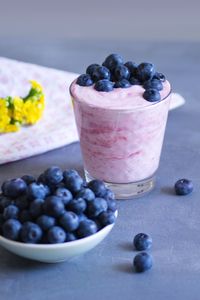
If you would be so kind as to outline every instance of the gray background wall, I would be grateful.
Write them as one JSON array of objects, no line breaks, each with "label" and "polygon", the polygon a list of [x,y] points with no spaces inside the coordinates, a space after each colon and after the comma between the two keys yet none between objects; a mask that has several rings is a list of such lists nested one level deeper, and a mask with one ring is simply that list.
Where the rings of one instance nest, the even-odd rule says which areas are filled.
[{"label": "gray background wall", "polygon": [[43,39],[48,38],[90,38],[99,39],[104,38],[111,39],[125,39],[134,38],[142,40],[196,40],[200,40],[200,0],[170,0],[166,1],[160,0],[153,0],[149,1],[139,0],[76,0],[31,0],[0,0],[0,37],[26,36],[30,36],[34,39],[41,38]]}]

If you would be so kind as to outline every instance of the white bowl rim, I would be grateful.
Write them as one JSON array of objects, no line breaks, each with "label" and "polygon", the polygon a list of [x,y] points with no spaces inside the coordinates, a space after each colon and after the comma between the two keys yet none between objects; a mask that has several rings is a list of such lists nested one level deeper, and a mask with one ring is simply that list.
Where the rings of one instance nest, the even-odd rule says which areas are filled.
[{"label": "white bowl rim", "polygon": [[[108,225],[103,228],[97,232],[87,237],[78,239],[74,241],[64,242],[65,243],[46,244],[41,244],[25,243],[17,241],[14,241],[6,238],[1,235],[0,236],[0,242],[1,240],[4,242],[10,245],[11,245],[23,248],[32,249],[30,248],[39,249],[52,249],[63,248],[73,246],[77,246],[88,242],[95,239],[103,233],[104,233],[110,229],[115,225],[115,221],[114,223]],[[118,210],[116,210],[115,213],[116,219],[118,215]]]}]

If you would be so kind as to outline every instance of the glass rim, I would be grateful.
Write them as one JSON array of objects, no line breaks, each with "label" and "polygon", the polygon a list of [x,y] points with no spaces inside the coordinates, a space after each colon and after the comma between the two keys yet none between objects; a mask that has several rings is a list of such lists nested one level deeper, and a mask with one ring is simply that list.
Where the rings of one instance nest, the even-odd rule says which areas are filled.
[{"label": "glass rim", "polygon": [[168,94],[165,97],[158,101],[152,102],[147,101],[148,103],[147,105],[143,106],[138,106],[131,108],[111,108],[101,107],[91,104],[89,104],[85,102],[80,101],[77,97],[74,97],[71,91],[71,88],[72,84],[77,80],[75,79],[70,85],[69,90],[70,94],[73,99],[81,104],[85,104],[87,106],[91,108],[93,108],[101,110],[106,110],[112,112],[112,111],[117,112],[121,112],[123,113],[128,112],[126,113],[131,112],[139,110],[147,109],[158,105],[164,101],[165,102],[171,94],[172,92],[172,88],[170,83],[170,90]]}]

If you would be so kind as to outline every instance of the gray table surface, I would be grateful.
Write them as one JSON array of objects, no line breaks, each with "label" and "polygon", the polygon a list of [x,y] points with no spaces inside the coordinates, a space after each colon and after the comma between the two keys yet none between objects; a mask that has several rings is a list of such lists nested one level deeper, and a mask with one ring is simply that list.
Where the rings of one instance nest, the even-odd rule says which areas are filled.
[{"label": "gray table surface", "polygon": [[[199,300],[200,284],[200,156],[200,98],[199,70],[200,54],[200,43],[139,43],[132,41],[123,42],[117,41],[82,41],[68,40],[46,41],[10,40],[2,39],[0,45],[0,55],[76,72],[83,72],[85,67],[91,62],[101,62],[107,53],[114,52],[120,52],[128,59],[139,61],[149,60],[155,62],[159,70],[163,71],[172,83],[174,91],[180,92],[186,99],[186,105],[176,110],[170,111],[159,170],[157,174],[157,186],[149,195],[135,200],[119,201],[119,215],[116,225],[110,235],[98,246],[90,252],[70,262],[55,264],[42,264],[20,258],[0,248],[0,299],[4,300],[67,299],[117,299],[163,300],[176,299]],[[79,144],[75,143],[60,149],[39,156],[0,166],[0,182],[9,177],[15,177],[27,173],[38,174],[50,165],[58,165],[64,168],[76,168],[82,172],[82,162]],[[147,232],[153,236],[153,246],[151,252],[154,258],[154,265],[152,270],[143,274],[132,273],[132,261],[135,254],[131,247],[133,236],[139,232]],[[175,196],[173,190],[174,181],[183,177],[193,179],[195,189],[192,195],[184,197]]]}]

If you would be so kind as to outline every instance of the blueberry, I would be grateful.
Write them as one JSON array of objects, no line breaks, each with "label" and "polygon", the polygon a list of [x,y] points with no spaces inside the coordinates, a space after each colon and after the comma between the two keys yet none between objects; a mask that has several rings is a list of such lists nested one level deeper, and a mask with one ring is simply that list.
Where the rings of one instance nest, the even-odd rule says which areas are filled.
[{"label": "blueberry", "polygon": [[101,66],[97,67],[94,71],[92,75],[92,78],[95,82],[102,79],[106,79],[110,80],[110,73],[109,69],[104,66]]},{"label": "blueberry", "polygon": [[157,79],[152,79],[150,80],[149,80],[145,82],[144,82],[143,86],[145,90],[146,88],[146,90],[150,88],[154,89],[158,89],[156,90],[161,91],[163,89],[163,85],[161,81]]},{"label": "blueberry", "polygon": [[78,213],[79,222],[84,221],[82,220],[88,219],[86,215],[83,213],[79,214]]},{"label": "blueberry", "polygon": [[114,223],[116,219],[114,212],[110,211],[104,211],[106,212],[102,212],[99,216],[98,218],[100,222],[103,227]]},{"label": "blueberry", "polygon": [[77,175],[75,174],[71,174],[73,175],[64,176],[64,180],[66,188],[69,189],[72,193],[76,193],[80,191],[82,187],[83,183],[83,179],[77,174]]},{"label": "blueberry", "polygon": [[132,85],[141,85],[141,82],[137,79],[135,77],[131,77],[129,80],[129,81],[131,84]]},{"label": "blueberry", "polygon": [[193,190],[193,185],[192,181],[191,181],[187,179],[182,179],[178,180],[175,184],[174,189],[175,187],[175,193],[178,195],[186,195],[190,194]]},{"label": "blueberry", "polygon": [[46,231],[50,229],[51,227],[55,226],[56,222],[55,218],[50,216],[44,215],[42,215],[38,217],[36,221],[36,223],[40,226],[42,230]]},{"label": "blueberry", "polygon": [[161,97],[159,91],[155,89],[150,88],[150,89],[145,90],[145,92],[143,94],[144,99],[150,102],[156,102],[161,100]]},{"label": "blueberry", "polygon": [[63,179],[63,174],[62,170],[58,167],[57,166],[53,166],[49,168],[44,172],[45,180],[46,184],[49,185],[56,185],[62,181]]},{"label": "blueberry", "polygon": [[22,242],[27,243],[37,243],[41,240],[42,236],[42,230],[37,224],[30,222],[25,222],[22,226],[20,233],[20,238]]},{"label": "blueberry", "polygon": [[27,191],[27,195],[30,200],[33,200],[38,198],[40,199],[44,199],[47,193],[46,187],[41,183],[31,183],[28,187]]},{"label": "blueberry", "polygon": [[8,197],[15,198],[20,196],[26,193],[27,186],[26,182],[22,179],[20,178],[16,178],[18,179],[13,179],[5,181],[2,186],[2,190],[4,195]]},{"label": "blueberry", "polygon": [[22,196],[18,197],[15,201],[15,205],[21,210],[25,209],[29,206],[29,202],[27,198],[27,196]]},{"label": "blueberry", "polygon": [[18,240],[20,231],[21,230],[21,226],[22,226],[20,222],[18,220],[14,219],[10,219],[8,220],[4,223],[2,228],[3,232],[3,236],[6,238],[13,240]]},{"label": "blueberry", "polygon": [[11,199],[8,198],[2,195],[0,195],[0,213],[3,213],[5,207],[6,207],[12,203]]},{"label": "blueberry", "polygon": [[12,204],[8,206],[4,209],[3,216],[5,220],[12,219],[18,219],[19,212],[19,208],[16,206]]},{"label": "blueberry", "polygon": [[30,183],[36,182],[36,180],[34,176],[30,175],[25,175],[20,178],[25,181],[28,186]]},{"label": "blueberry", "polygon": [[92,190],[88,188],[83,188],[85,189],[81,189],[77,195],[76,198],[82,198],[87,201],[89,202],[95,199],[95,195],[93,191]]},{"label": "blueberry", "polygon": [[71,232],[77,229],[79,225],[80,222],[78,216],[74,212],[68,211],[64,213],[59,220],[60,225],[68,232]]},{"label": "blueberry", "polygon": [[80,86],[89,86],[93,85],[93,81],[89,74],[83,74],[81,75],[80,75],[77,79],[76,83]]},{"label": "blueberry", "polygon": [[153,264],[151,255],[147,254],[149,253],[143,252],[138,254],[137,254],[134,259],[133,261],[133,265],[137,273],[138,272],[144,272],[148,270],[152,267],[152,263]]},{"label": "blueberry", "polygon": [[64,180],[66,180],[70,178],[70,177],[74,177],[79,176],[79,174],[76,170],[72,169],[68,170],[66,170],[63,172],[63,176]]},{"label": "blueberry", "polygon": [[59,226],[55,226],[51,228],[48,231],[48,242],[52,244],[59,243],[64,243],[66,239],[66,234],[64,230],[60,227]]},{"label": "blueberry", "polygon": [[144,63],[139,64],[137,70],[137,79],[138,79],[143,82],[148,80],[152,78],[155,74],[155,68],[153,64],[151,63],[144,62]]},{"label": "blueberry", "polygon": [[156,72],[153,77],[153,79],[157,79],[161,81],[161,82],[165,82],[166,80],[165,75],[161,73],[157,72]]},{"label": "blueberry", "polygon": [[2,231],[3,225],[5,221],[3,215],[4,214],[0,214],[0,235],[2,235]]},{"label": "blueberry", "polygon": [[32,215],[31,215],[29,210],[25,209],[21,211],[19,215],[19,219],[21,223],[24,223],[28,221],[32,221]]},{"label": "blueberry", "polygon": [[106,187],[106,191],[103,196],[106,200],[114,200],[115,199],[115,195],[113,191],[107,188]]},{"label": "blueberry", "polygon": [[131,86],[130,82],[126,79],[120,79],[122,80],[118,81],[114,84],[114,88],[129,88]]},{"label": "blueberry", "polygon": [[67,206],[68,209],[78,214],[79,214],[83,213],[86,209],[87,205],[85,200],[82,198],[73,198],[75,199],[71,200]]},{"label": "blueberry", "polygon": [[106,67],[111,71],[118,65],[121,64],[125,63],[124,62],[122,56],[118,54],[111,54],[107,57],[106,58],[102,65]]},{"label": "blueberry", "polygon": [[77,239],[75,234],[73,233],[67,233],[66,242],[75,241]]},{"label": "blueberry", "polygon": [[130,75],[130,71],[129,70],[126,66],[122,64],[123,65],[118,65],[114,70],[114,75],[116,79],[116,80],[121,81],[123,79],[129,79]]},{"label": "blueberry", "polygon": [[139,251],[145,250],[149,250],[151,248],[152,244],[152,238],[148,235],[144,233],[140,233],[138,234],[134,237],[133,244],[135,249]]},{"label": "blueberry", "polygon": [[131,76],[135,76],[135,75],[137,71],[137,64],[131,61],[129,61],[124,64],[127,68],[128,68],[131,75]]},{"label": "blueberry", "polygon": [[61,198],[56,196],[50,196],[48,197],[47,197],[44,203],[43,207],[45,214],[55,217],[59,217],[60,216],[64,213],[65,209],[63,202]]},{"label": "blueberry", "polygon": [[99,180],[93,180],[88,183],[88,187],[95,193],[96,197],[104,197],[107,192],[107,189],[103,181]]},{"label": "blueberry", "polygon": [[102,79],[102,80],[97,81],[94,87],[95,89],[95,90],[103,92],[109,92],[113,90],[113,83],[110,81],[106,79]]},{"label": "blueberry", "polygon": [[44,200],[42,199],[35,199],[35,200],[31,202],[29,210],[31,215],[32,215],[33,218],[37,218],[39,216],[43,213],[43,208]]},{"label": "blueberry", "polygon": [[68,190],[69,189],[63,188],[62,187],[57,189],[56,190],[54,194],[59,197],[63,199],[62,200],[65,206],[66,205],[73,199],[72,193]]},{"label": "blueberry", "polygon": [[40,174],[37,180],[37,183],[41,183],[45,185],[46,183],[45,178],[45,174],[43,173],[41,174]]},{"label": "blueberry", "polygon": [[115,212],[117,209],[117,201],[114,199],[107,199],[106,202],[107,200],[108,210],[109,210],[113,212]]},{"label": "blueberry", "polygon": [[92,64],[88,66],[86,70],[86,74],[89,74],[92,78],[92,75],[96,69],[101,65],[98,64]]},{"label": "blueberry", "polygon": [[90,218],[94,218],[98,216],[101,213],[107,210],[108,209],[108,205],[106,200],[102,198],[95,198],[94,200],[88,203],[87,210],[87,214]]},{"label": "blueberry", "polygon": [[78,237],[83,238],[91,235],[97,232],[98,229],[96,224],[93,220],[87,219],[82,221],[81,221],[78,228],[77,233]]}]

